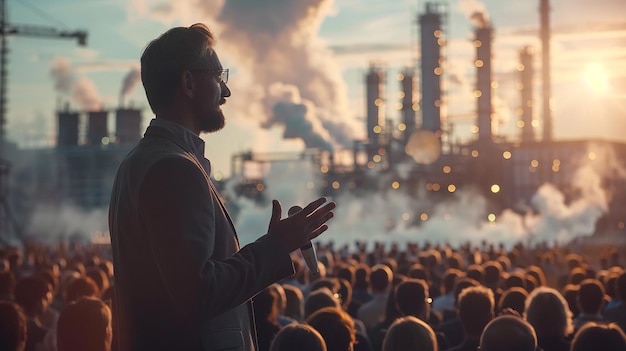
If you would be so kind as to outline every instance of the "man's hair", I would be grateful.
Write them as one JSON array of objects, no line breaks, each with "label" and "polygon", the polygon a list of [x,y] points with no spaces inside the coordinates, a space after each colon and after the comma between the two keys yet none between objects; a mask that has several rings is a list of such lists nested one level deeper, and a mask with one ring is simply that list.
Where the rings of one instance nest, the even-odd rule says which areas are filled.
[{"label": "man's hair", "polygon": [[528,292],[522,287],[514,286],[504,291],[500,297],[498,303],[498,310],[502,311],[507,308],[511,308],[518,312],[521,316],[524,312],[525,308],[525,301],[528,296]]},{"label": "man's hair", "polygon": [[186,70],[197,68],[208,68],[209,59],[214,53],[213,48],[215,41],[215,37],[206,25],[198,23],[188,27],[176,27],[169,30],[148,44],[141,57],[141,78],[151,110],[155,112],[172,101],[182,73]]},{"label": "man's hair", "polygon": [[317,311],[323,308],[328,307],[335,307],[340,308],[340,301],[333,296],[334,294],[327,287],[322,287],[310,293],[309,296],[305,299],[304,306],[304,315],[305,319],[307,318]]},{"label": "man's hair", "polygon": [[338,307],[327,307],[317,311],[307,318],[306,322],[318,331],[325,340],[328,351],[341,351],[348,350],[348,346],[355,343],[356,339],[354,322],[349,315]]},{"label": "man's hair", "polygon": [[600,324],[593,322],[588,322],[577,332],[572,342],[571,349],[573,351],[598,350],[607,351],[617,351],[626,350],[626,336],[619,326],[614,323],[610,323],[607,325]]},{"label": "man's hair", "polygon": [[578,303],[581,311],[585,313],[592,314],[600,313],[600,311],[603,305],[605,292],[604,288],[598,280],[594,279],[584,279],[580,284],[578,295]]},{"label": "man's hair", "polygon": [[420,318],[428,319],[427,310],[427,304],[426,299],[429,298],[427,283],[421,279],[410,278],[398,284],[395,288],[395,292],[396,303],[399,310],[403,315],[411,315]]},{"label": "man's hair", "polygon": [[504,315],[495,318],[486,325],[481,336],[480,343],[480,351],[535,351],[537,344],[537,337],[533,328],[529,323],[518,317],[509,315]]},{"label": "man's hair", "polygon": [[533,327],[539,337],[563,337],[573,333],[572,314],[565,299],[556,289],[543,286],[535,289],[530,293],[526,301],[524,317]]},{"label": "man's hair", "polygon": [[373,267],[371,271],[370,277],[370,281],[371,287],[373,292],[382,292],[386,291],[391,284],[393,276],[392,270],[386,265],[380,264]]},{"label": "man's hair", "polygon": [[433,351],[438,350],[438,345],[435,333],[431,327],[425,322],[413,316],[406,316],[395,320],[388,329],[383,340],[382,351],[411,350]]},{"label": "man's hair", "polygon": [[493,318],[495,301],[493,291],[487,287],[481,286],[476,286],[464,289],[459,296],[457,307],[458,316],[464,328],[466,336],[470,335],[478,337],[482,332],[486,324]]},{"label": "man's hair", "polygon": [[286,302],[285,315],[299,321],[303,320],[304,316],[304,297],[301,289],[293,285],[285,284],[283,288],[285,292]]},{"label": "man's hair", "polygon": [[291,323],[280,330],[274,337],[270,347],[270,351],[290,351],[294,350],[303,351],[327,351],[326,344],[320,333],[314,328],[307,324],[295,323]]},{"label": "man's hair", "polygon": [[16,303],[8,301],[0,301],[0,350],[14,351],[21,350],[20,345],[24,347],[27,337],[27,327],[26,316],[22,308]]},{"label": "man's hair", "polygon": [[111,346],[111,322],[112,317],[110,308],[103,302],[99,299],[90,297],[82,297],[74,302],[69,304],[62,310],[58,321],[57,330],[57,345],[58,351],[74,351],[89,350],[93,351],[108,350]]}]

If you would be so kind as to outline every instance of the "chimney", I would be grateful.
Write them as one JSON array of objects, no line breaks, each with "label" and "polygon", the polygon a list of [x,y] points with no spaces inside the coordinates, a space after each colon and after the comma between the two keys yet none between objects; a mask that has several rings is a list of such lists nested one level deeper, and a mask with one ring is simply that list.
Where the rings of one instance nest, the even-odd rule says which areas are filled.
[{"label": "chimney", "polygon": [[399,78],[402,95],[401,99],[402,109],[401,108],[403,122],[405,127],[403,134],[403,144],[406,146],[411,135],[416,130],[416,115],[414,107],[414,97],[415,75],[408,67],[403,73],[399,75]]},{"label": "chimney", "polygon": [[369,143],[370,157],[377,153],[380,143],[380,136],[385,123],[385,119],[383,106],[384,102],[384,72],[379,68],[372,65],[369,72],[366,77],[366,93],[367,115],[367,134]]},{"label": "chimney", "polygon": [[87,145],[96,146],[101,145],[104,137],[108,137],[108,126],[107,128],[108,111],[89,111],[88,114],[87,137]]},{"label": "chimney", "polygon": [[522,142],[531,142],[535,141],[533,121],[533,110],[534,106],[533,99],[533,77],[534,73],[533,60],[533,54],[532,50],[528,45],[520,51],[520,63],[517,70],[520,72],[520,81],[521,105],[519,110],[520,117],[520,121],[517,125],[521,127],[521,138]]},{"label": "chimney", "polygon": [[140,128],[141,120],[141,110],[137,109],[128,109],[120,108],[116,110],[116,142],[120,144],[132,144],[138,142],[141,138]]},{"label": "chimney", "polygon": [[492,106],[492,71],[491,64],[492,50],[491,52],[493,30],[491,26],[479,27],[475,30],[476,39],[474,43],[477,50],[475,63],[477,75],[475,96],[477,97],[477,106],[479,137],[479,141],[492,141],[492,115],[493,111]]},{"label": "chimney", "polygon": [[79,112],[70,112],[66,106],[66,110],[57,112],[58,122],[57,147],[76,146],[78,145],[79,123]]},{"label": "chimney", "polygon": [[435,3],[427,3],[425,12],[419,16],[420,29],[421,57],[420,67],[421,77],[420,85],[421,97],[420,108],[422,112],[422,121],[421,128],[434,132],[437,136],[441,136],[441,105],[442,101],[441,92],[441,76],[443,73],[442,65],[443,59],[441,55],[441,48],[445,42],[443,37],[442,24],[442,13],[443,9]]}]

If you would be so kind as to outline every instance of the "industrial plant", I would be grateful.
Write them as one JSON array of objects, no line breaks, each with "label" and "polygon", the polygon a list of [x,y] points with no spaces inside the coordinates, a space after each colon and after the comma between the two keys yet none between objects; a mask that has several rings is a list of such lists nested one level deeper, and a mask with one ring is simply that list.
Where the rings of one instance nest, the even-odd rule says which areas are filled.
[{"label": "industrial plant", "polygon": [[[509,209],[519,213],[532,212],[531,198],[542,185],[548,183],[559,189],[569,203],[584,195],[572,177],[579,168],[590,165],[601,174],[600,186],[609,196],[606,212],[596,224],[596,231],[624,231],[626,215],[626,178],[614,169],[626,169],[626,144],[601,140],[553,140],[550,101],[550,34],[548,0],[541,0],[540,13],[542,50],[528,46],[519,47],[518,83],[519,88],[518,117],[518,137],[512,140],[499,137],[492,128],[494,119],[493,90],[497,83],[492,76],[492,42],[496,32],[487,19],[479,18],[472,34],[475,51],[475,113],[473,117],[476,138],[469,142],[456,142],[446,107],[451,104],[445,90],[446,58],[443,52],[446,46],[447,6],[440,3],[426,3],[416,19],[419,27],[419,62],[391,78],[384,67],[373,64],[363,78],[366,101],[365,139],[353,140],[352,149],[306,149],[301,152],[265,154],[247,152],[233,155],[229,179],[214,179],[217,186],[225,190],[227,183],[235,183],[236,196],[244,196],[259,202],[270,201],[264,195],[268,187],[262,171],[275,162],[310,162],[318,173],[311,187],[321,194],[338,198],[343,194],[382,193],[400,191],[409,196],[424,197],[434,202],[450,200],[461,191],[475,191],[487,200],[492,221],[502,210]],[[33,211],[34,197],[53,204],[68,201],[80,208],[91,209],[107,207],[113,180],[120,161],[142,137],[142,110],[130,107],[95,111],[76,111],[63,104],[57,111],[57,140],[55,148],[39,150],[14,150],[14,168],[24,173],[13,176],[11,188],[16,190],[11,202],[17,223]],[[428,219],[430,208],[414,208],[411,217],[411,225],[419,226]],[[398,124],[385,116],[385,104],[397,104],[402,118]],[[397,101],[384,95],[386,84],[399,84],[401,93]],[[541,77],[542,101],[535,101],[533,85]],[[535,72],[536,52],[541,52],[541,72]],[[28,170],[25,163],[38,165]]]}]

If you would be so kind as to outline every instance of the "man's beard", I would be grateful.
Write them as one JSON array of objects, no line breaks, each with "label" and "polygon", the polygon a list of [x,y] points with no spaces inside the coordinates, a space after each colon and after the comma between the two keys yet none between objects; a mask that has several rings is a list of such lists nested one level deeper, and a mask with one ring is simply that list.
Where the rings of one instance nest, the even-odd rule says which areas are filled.
[{"label": "man's beard", "polygon": [[221,130],[225,125],[225,117],[220,107],[218,107],[206,118],[201,119],[200,124],[200,128],[201,132],[212,133]]}]

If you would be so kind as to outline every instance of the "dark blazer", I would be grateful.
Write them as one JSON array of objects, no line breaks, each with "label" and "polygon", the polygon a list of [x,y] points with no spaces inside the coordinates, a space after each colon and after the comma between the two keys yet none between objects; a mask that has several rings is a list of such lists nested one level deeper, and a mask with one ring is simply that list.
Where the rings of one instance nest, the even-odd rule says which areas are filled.
[{"label": "dark blazer", "polygon": [[275,236],[263,235],[255,242],[240,249],[234,227],[209,177],[211,164],[204,157],[204,142],[190,131],[171,121],[154,119],[140,142],[121,163],[114,184],[109,211],[109,222],[115,272],[115,332],[119,339],[119,351],[136,350],[253,350],[257,347],[250,299],[269,285],[294,274],[289,252]]}]

